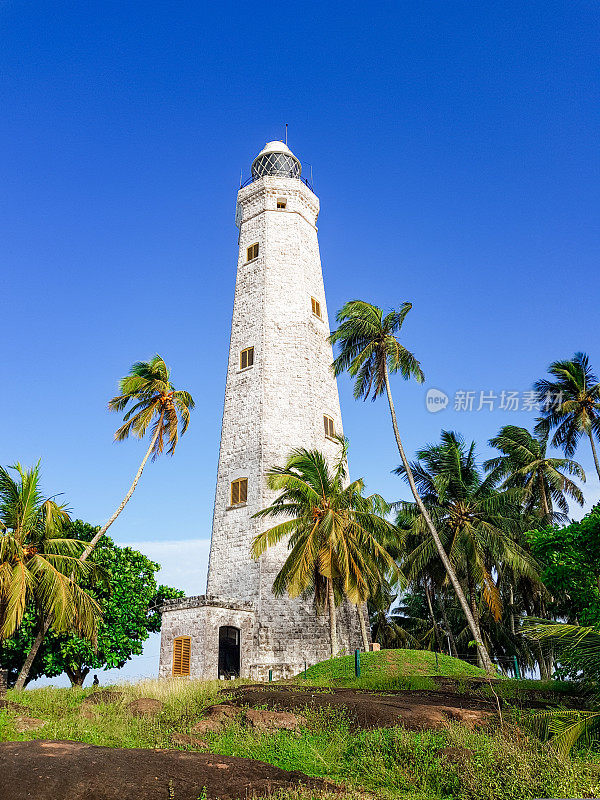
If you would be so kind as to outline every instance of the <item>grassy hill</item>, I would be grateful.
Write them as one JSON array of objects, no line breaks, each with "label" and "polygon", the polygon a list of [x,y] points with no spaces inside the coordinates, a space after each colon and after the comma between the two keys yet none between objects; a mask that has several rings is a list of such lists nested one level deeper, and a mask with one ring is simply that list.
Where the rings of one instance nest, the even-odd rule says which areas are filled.
[{"label": "grassy hill", "polygon": [[[485,671],[463,660],[440,654],[436,663],[435,652],[419,650],[399,649],[395,650],[382,650],[378,652],[360,653],[361,679],[355,677],[355,655],[342,656],[318,663],[308,668],[306,672],[306,680],[315,685],[326,685],[333,683],[346,686],[379,687],[393,688],[394,683],[398,683],[398,688],[403,688],[414,679],[424,679],[436,676],[458,678],[485,677]],[[304,672],[297,679],[304,680]]]}]

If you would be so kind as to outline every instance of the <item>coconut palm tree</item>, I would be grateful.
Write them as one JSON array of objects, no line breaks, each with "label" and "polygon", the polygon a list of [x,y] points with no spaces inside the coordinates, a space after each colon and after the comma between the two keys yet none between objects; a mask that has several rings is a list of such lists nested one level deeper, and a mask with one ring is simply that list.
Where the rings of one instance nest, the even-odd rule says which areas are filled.
[{"label": "coconut palm tree", "polygon": [[398,337],[405,319],[412,307],[412,303],[404,302],[399,311],[391,311],[385,316],[380,308],[364,301],[352,300],[345,304],[336,317],[340,327],[330,335],[330,342],[339,346],[339,353],[333,363],[333,371],[336,376],[346,371],[355,379],[354,398],[366,400],[370,395],[374,400],[386,391],[396,443],[411,491],[461,606],[477,646],[481,662],[487,671],[493,671],[493,667],[455,570],[445,551],[437,530],[420,496],[400,437],[390,383],[389,374],[399,372],[405,380],[413,377],[419,382],[424,382],[424,374],[416,357],[399,342]]},{"label": "coconut palm tree", "polygon": [[[563,471],[585,482],[585,473],[581,465],[574,461],[564,458],[552,458],[547,455],[547,439],[534,436],[524,428],[510,425],[501,428],[497,436],[489,440],[489,445],[499,450],[503,454],[485,462],[484,469],[489,472],[493,482],[501,483],[501,488],[520,488],[523,492],[523,500],[526,513],[537,513],[545,524],[566,520],[569,506],[566,497],[569,497],[581,506],[585,502],[580,487],[563,474]],[[553,504],[560,508],[560,513],[553,512]]]},{"label": "coconut palm tree", "polygon": [[[40,463],[28,470],[18,464],[7,469],[0,467],[0,640],[11,637],[20,626],[26,606],[30,602],[36,610],[40,627],[44,627],[45,618],[58,633],[77,631],[82,637],[93,640],[96,634],[97,621],[101,614],[98,603],[78,585],[81,580],[98,577],[99,571],[95,564],[81,562],[80,557],[86,543],[62,535],[63,525],[70,519],[65,507],[42,495],[40,485]],[[23,688],[32,660],[26,661],[27,669],[19,678],[16,688]]]},{"label": "coconut palm tree", "polygon": [[[194,408],[194,402],[188,391],[176,390],[170,380],[170,370],[158,354],[146,362],[136,362],[132,367],[129,374],[119,381],[121,394],[108,401],[109,410],[119,412],[129,408],[124,417],[124,424],[115,432],[115,441],[124,441],[130,434],[142,440],[150,427],[151,435],[149,446],[127,493],[117,509],[86,546],[80,560],[86,561],[100,539],[120,515],[133,494],[149,458],[155,459],[167,449],[168,454],[173,455],[180,436],[184,434],[189,424],[190,411]],[[32,664],[51,621],[47,620],[36,637],[25,664]],[[21,674],[17,682],[21,682]]]},{"label": "coconut palm tree", "polygon": [[600,479],[600,464],[596,448],[596,440],[600,438],[600,384],[590,365],[588,356],[581,351],[574,355],[573,359],[553,362],[547,369],[553,379],[540,379],[533,385],[538,399],[542,406],[542,416],[536,427],[536,434],[545,438],[553,428],[554,432],[551,444],[562,449],[569,459],[574,455],[580,439],[585,434],[589,439],[597,473]]},{"label": "coconut palm tree", "polygon": [[273,593],[280,596],[287,592],[292,598],[307,593],[313,594],[317,610],[327,608],[329,616],[330,650],[333,657],[338,651],[336,623],[336,591],[355,605],[363,604],[383,580],[382,568],[397,574],[396,565],[385,549],[385,540],[393,534],[393,528],[381,514],[390,509],[379,495],[363,496],[364,482],[360,479],[347,483],[346,448],[342,446],[342,451],[335,464],[330,467],[325,456],[318,450],[297,449],[293,451],[283,467],[273,467],[267,473],[267,487],[280,493],[271,505],[255,514],[254,518],[283,518],[281,522],[257,535],[252,542],[251,555],[257,559],[270,547],[287,538],[289,554],[274,582]]},{"label": "coconut palm tree", "polygon": [[[501,596],[494,576],[506,566],[515,573],[539,580],[534,559],[515,541],[519,530],[521,493],[519,488],[498,492],[492,478],[482,479],[475,460],[475,444],[466,445],[462,437],[453,432],[442,431],[440,444],[428,446],[417,452],[417,460],[410,467],[423,501],[442,539],[445,550],[457,574],[465,582],[472,615],[480,637],[479,594],[497,622],[502,614]],[[408,541],[416,544],[406,558],[410,571],[407,576],[416,582],[437,558],[438,554],[416,503],[400,502],[398,526],[408,532]],[[406,478],[406,468],[402,464],[395,472]]]},{"label": "coconut palm tree", "polygon": [[189,424],[190,412],[194,407],[194,402],[189,392],[176,389],[170,381],[170,371],[162,357],[157,354],[149,361],[136,362],[132,367],[129,374],[120,380],[119,385],[121,394],[111,399],[108,405],[110,411],[121,412],[129,406],[129,410],[124,414],[124,424],[115,432],[115,441],[123,441],[132,435],[141,440],[151,426],[150,443],[130,488],[116,511],[92,539],[86,549],[83,558],[87,558],[99,540],[118,517],[133,494],[148,460],[152,456],[153,461],[166,450],[169,455],[173,455],[180,437],[185,433]]},{"label": "coconut palm tree", "polygon": [[527,636],[543,645],[552,647],[560,653],[562,661],[576,670],[581,676],[582,688],[587,697],[588,710],[553,709],[536,712],[533,721],[551,737],[550,741],[561,754],[567,754],[580,739],[597,738],[600,727],[600,697],[598,693],[598,680],[600,676],[600,629],[596,626],[582,626],[536,620],[525,620],[524,629]]}]

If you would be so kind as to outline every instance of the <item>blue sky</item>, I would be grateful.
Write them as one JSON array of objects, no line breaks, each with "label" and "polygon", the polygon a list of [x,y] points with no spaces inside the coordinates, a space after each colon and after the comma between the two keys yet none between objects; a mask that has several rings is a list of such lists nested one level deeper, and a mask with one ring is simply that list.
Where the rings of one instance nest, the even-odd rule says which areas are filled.
[{"label": "blue sky", "polygon": [[[95,524],[105,520],[119,501],[141,457],[142,444],[111,442],[118,420],[105,407],[131,362],[160,352],[172,367],[174,383],[193,392],[197,405],[192,424],[175,455],[150,466],[134,498],[110,534],[164,560],[164,577],[193,594],[204,591],[205,558],[210,529],[237,252],[234,206],[240,176],[267,140],[282,137],[289,122],[289,144],[304,164],[312,164],[315,189],[321,200],[320,239],[330,318],[345,300],[359,296],[389,308],[409,299],[415,305],[405,324],[405,342],[421,360],[428,381],[425,387],[393,382],[400,422],[410,453],[448,427],[478,441],[480,454],[487,457],[486,441],[506,422],[531,425],[533,413],[500,411],[454,412],[453,397],[458,390],[483,391],[526,391],[550,361],[585,349],[600,371],[598,334],[599,160],[598,5],[594,2],[443,2],[250,4],[179,2],[0,2],[0,161],[0,292],[5,344],[1,463],[42,461],[47,492],[63,492],[75,515]],[[348,380],[339,381],[345,430],[351,441],[351,470],[391,500],[408,494],[391,472],[398,462],[385,403],[354,403]],[[425,391],[433,386],[449,394],[449,407],[436,415],[426,412]],[[577,453],[589,476],[586,492],[595,501],[600,493],[586,445]]]}]

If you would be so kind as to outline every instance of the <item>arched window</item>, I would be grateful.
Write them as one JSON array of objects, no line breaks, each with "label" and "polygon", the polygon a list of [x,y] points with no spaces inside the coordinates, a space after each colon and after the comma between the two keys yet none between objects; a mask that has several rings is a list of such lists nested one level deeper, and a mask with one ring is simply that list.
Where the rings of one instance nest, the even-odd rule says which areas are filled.
[{"label": "arched window", "polygon": [[190,637],[176,637],[173,643],[173,676],[190,676],[190,663],[191,641]]}]

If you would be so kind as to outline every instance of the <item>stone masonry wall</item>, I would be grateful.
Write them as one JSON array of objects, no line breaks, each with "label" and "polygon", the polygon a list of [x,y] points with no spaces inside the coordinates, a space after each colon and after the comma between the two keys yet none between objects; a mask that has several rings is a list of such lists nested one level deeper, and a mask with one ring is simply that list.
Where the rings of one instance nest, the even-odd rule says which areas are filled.
[{"label": "stone masonry wall", "polygon": [[[251,519],[253,514],[271,503],[276,495],[266,487],[265,472],[269,467],[283,464],[294,447],[318,448],[334,460],[339,445],[325,436],[323,414],[333,418],[336,433],[343,433],[336,379],[331,374],[332,351],[328,341],[329,327],[316,227],[320,204],[315,194],[298,179],[265,177],[242,189],[238,195],[239,252],[214,512],[207,595],[252,604],[256,611],[252,624],[245,622],[242,649],[250,647],[248,636],[252,629],[252,645],[243,659],[250,677],[264,677],[271,667],[289,675],[301,671],[305,661],[311,664],[329,657],[328,617],[316,615],[311,601],[274,596],[270,590],[288,552],[286,542],[268,549],[257,563],[250,558],[250,544],[256,534],[275,522]],[[161,653],[161,675],[170,671],[169,643],[183,627],[196,630],[203,625],[206,633],[194,633],[204,652],[194,664],[194,674],[209,677],[216,623],[236,625],[234,611],[220,611],[205,605],[192,608],[174,607],[163,614],[163,649]],[[338,610],[339,647],[349,651],[362,645],[356,609],[344,606]],[[230,508],[230,482],[241,477],[249,479],[247,504]],[[240,351],[254,346],[254,365],[240,370]],[[258,241],[259,257],[247,262],[247,248]],[[317,298],[321,307],[321,319],[312,314],[311,297]],[[276,209],[279,198],[287,200],[285,210]]]}]

